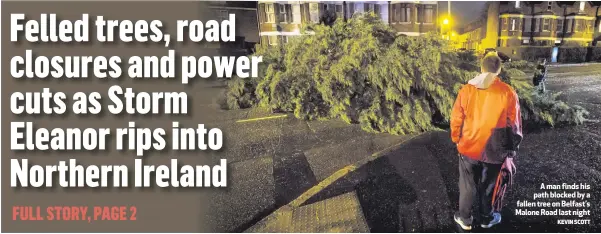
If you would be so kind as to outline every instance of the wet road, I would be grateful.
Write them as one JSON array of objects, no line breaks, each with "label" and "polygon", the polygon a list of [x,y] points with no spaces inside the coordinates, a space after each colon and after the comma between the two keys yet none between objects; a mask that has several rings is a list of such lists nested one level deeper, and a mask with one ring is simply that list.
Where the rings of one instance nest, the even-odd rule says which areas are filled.
[{"label": "wet road", "polygon": [[[475,228],[474,232],[560,232],[600,231],[601,211],[599,207],[601,195],[598,185],[601,180],[601,128],[600,123],[593,121],[580,126],[550,129],[538,129],[532,132],[527,132],[516,160],[518,172],[514,187],[507,195],[506,206],[503,211],[503,224],[489,230]],[[325,200],[332,197],[354,191],[357,195],[366,222],[371,232],[452,232],[461,231],[452,220],[452,214],[458,206],[458,168],[456,151],[446,132],[431,132],[380,158],[363,166],[325,189],[307,202],[309,204]],[[559,225],[556,216],[519,216],[515,214],[517,200],[533,201],[533,194],[540,191],[541,183],[548,184],[577,183],[587,183],[593,187],[589,190],[580,190],[591,195],[587,200],[593,205],[590,216],[581,219],[591,219],[592,225]],[[548,79],[548,89],[562,92],[560,99],[583,106],[591,112],[590,119],[599,119],[601,111],[601,64],[578,67],[551,67]],[[561,201],[561,199],[548,199],[548,201]],[[565,216],[570,220],[576,217]]]}]

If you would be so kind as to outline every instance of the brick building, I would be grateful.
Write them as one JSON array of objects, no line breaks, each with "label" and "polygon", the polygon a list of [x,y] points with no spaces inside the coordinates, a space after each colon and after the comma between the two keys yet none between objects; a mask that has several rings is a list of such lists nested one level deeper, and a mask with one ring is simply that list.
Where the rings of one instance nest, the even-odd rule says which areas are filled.
[{"label": "brick building", "polygon": [[462,44],[463,48],[481,50],[488,48],[496,48],[515,55],[517,47],[532,46],[554,47],[559,46],[595,46],[600,39],[601,32],[599,2],[583,1],[542,1],[538,2],[516,1],[508,1],[504,2],[488,2],[486,17],[464,28],[461,32],[463,39]]},{"label": "brick building", "polygon": [[389,4],[389,13],[388,21],[393,29],[395,29],[398,33],[410,36],[417,36],[422,35],[428,32],[435,31],[438,29],[438,6],[436,1],[391,1]]},{"label": "brick building", "polygon": [[410,36],[417,36],[428,32],[437,30],[437,2],[433,1],[371,1],[367,2],[349,1],[323,1],[315,2],[293,1],[259,1],[257,10],[258,18],[258,27],[261,43],[272,45],[280,43],[286,43],[290,37],[298,36],[302,35],[301,30],[304,25],[310,23],[319,23],[321,17],[329,11],[335,13],[337,19],[350,18],[354,13],[371,11],[382,18],[383,22],[392,26],[398,33]]},{"label": "brick building", "polygon": [[220,48],[223,54],[230,54],[232,55],[249,53],[250,49],[254,47],[254,44],[259,43],[259,33],[256,27],[257,23],[257,12],[256,3],[250,2],[241,2],[224,1],[220,2],[209,2],[207,3],[213,18],[219,20],[225,20],[229,18],[229,14],[235,14],[235,25],[236,41],[234,42],[221,43],[217,45],[211,45],[211,46]]}]

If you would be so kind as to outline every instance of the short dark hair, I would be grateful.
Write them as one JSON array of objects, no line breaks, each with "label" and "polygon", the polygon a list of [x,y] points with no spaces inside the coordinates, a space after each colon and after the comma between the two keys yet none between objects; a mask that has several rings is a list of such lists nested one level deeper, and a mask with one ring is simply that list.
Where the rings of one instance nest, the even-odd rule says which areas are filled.
[{"label": "short dark hair", "polygon": [[490,52],[486,54],[482,60],[482,68],[487,72],[496,73],[500,73],[502,65],[502,61],[501,59],[496,52]]}]

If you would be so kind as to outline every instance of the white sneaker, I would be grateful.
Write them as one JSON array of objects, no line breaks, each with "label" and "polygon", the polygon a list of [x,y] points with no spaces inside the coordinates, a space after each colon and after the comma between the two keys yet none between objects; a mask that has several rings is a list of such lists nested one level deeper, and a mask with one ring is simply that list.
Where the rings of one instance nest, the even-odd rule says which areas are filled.
[{"label": "white sneaker", "polygon": [[481,227],[484,228],[491,228],[491,227],[500,223],[501,223],[501,214],[499,213],[494,213],[492,214],[493,218],[489,223],[485,224],[481,224]]},{"label": "white sneaker", "polygon": [[454,216],[454,221],[464,230],[468,231],[472,229],[472,228],[471,224],[466,224],[456,213]]}]

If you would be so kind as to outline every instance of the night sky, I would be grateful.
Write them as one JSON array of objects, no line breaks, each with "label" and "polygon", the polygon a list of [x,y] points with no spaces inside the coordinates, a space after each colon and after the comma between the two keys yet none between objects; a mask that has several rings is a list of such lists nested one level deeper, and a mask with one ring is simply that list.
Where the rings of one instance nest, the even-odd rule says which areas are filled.
[{"label": "night sky", "polygon": [[[486,1],[451,1],[451,10],[452,18],[454,21],[453,25],[456,27],[460,27],[471,22],[477,20],[481,16],[485,6]],[[447,9],[448,1],[439,1],[439,9],[441,14],[447,14]]]}]

